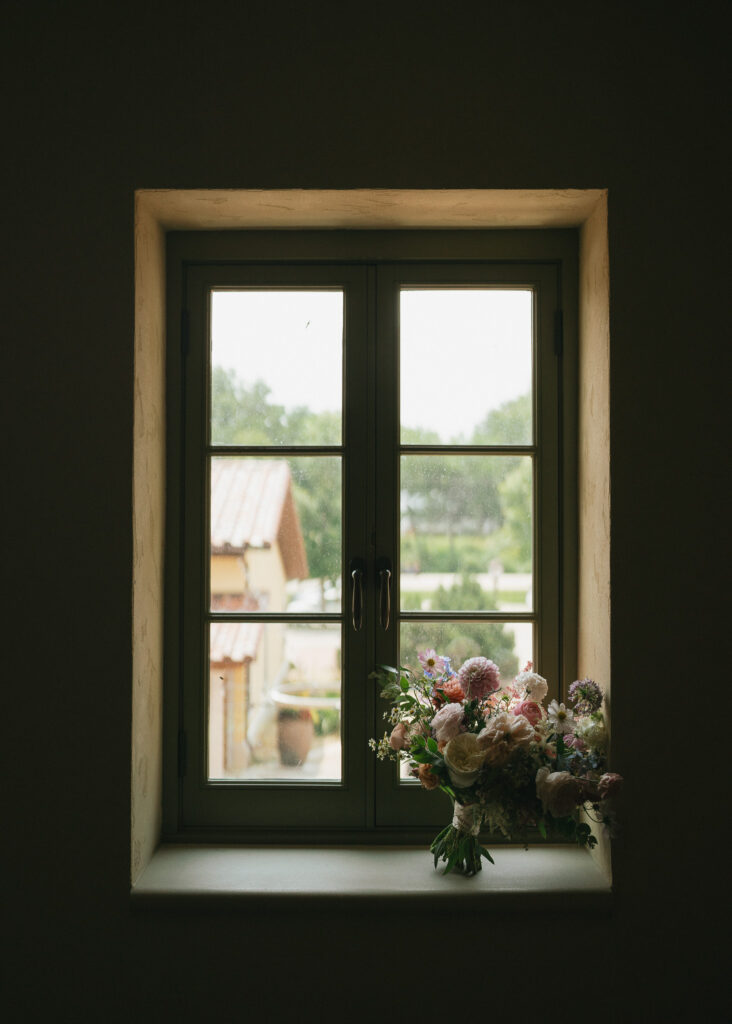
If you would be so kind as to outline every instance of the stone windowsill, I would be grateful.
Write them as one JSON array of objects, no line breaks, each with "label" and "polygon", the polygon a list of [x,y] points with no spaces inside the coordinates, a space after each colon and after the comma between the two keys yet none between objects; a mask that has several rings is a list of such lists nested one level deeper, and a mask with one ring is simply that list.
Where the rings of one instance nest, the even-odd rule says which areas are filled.
[{"label": "stone windowsill", "polygon": [[485,862],[481,874],[469,879],[435,870],[429,852],[422,847],[244,847],[185,845],[161,845],[131,891],[133,905],[138,908],[212,906],[242,906],[293,907],[305,900],[325,905],[350,906],[375,900],[456,908],[456,903],[486,909],[575,910],[610,911],[611,886],[589,852],[570,846],[544,846],[526,850],[520,847],[501,846],[492,851],[496,864]]}]

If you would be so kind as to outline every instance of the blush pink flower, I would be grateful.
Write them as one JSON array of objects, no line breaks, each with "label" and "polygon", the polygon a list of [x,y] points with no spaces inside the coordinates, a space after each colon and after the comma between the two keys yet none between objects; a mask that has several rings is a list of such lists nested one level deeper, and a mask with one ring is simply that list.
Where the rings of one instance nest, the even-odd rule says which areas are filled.
[{"label": "blush pink flower", "polygon": [[617,795],[622,787],[623,781],[623,777],[615,773],[604,773],[598,781],[598,794],[601,800],[609,799]]},{"label": "blush pink flower", "polygon": [[439,742],[452,740],[461,730],[464,717],[462,704],[458,703],[449,703],[442,707],[433,718],[431,725],[434,738]]},{"label": "blush pink flower", "polygon": [[445,662],[444,658],[436,654],[435,649],[428,649],[422,652],[418,652],[418,658],[425,672],[433,676],[442,672],[445,668]]},{"label": "blush pink flower", "polygon": [[512,708],[512,712],[515,716],[519,715],[523,715],[532,725],[536,725],[542,718],[542,714],[540,706],[535,701],[523,700]]},{"label": "blush pink flower", "polygon": [[520,747],[527,747],[534,737],[533,728],[528,720],[523,716],[514,716],[502,711],[492,719],[478,735],[478,745],[486,751],[486,762],[495,765],[501,765],[506,763]]}]

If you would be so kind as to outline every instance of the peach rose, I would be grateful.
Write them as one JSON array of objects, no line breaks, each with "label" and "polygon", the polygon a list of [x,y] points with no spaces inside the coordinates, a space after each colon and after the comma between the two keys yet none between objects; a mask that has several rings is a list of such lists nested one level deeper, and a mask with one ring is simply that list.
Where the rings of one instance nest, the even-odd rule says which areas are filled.
[{"label": "peach rose", "polygon": [[440,784],[440,780],[438,776],[433,773],[430,765],[426,764],[420,764],[418,768],[417,775],[421,784],[425,789],[430,790],[437,788]]},{"label": "peach rose", "polygon": [[598,781],[598,794],[601,800],[609,799],[617,795],[621,788],[623,783],[623,777],[615,773],[604,773]]},{"label": "peach rose", "polygon": [[536,778],[536,790],[545,810],[555,817],[567,817],[585,798],[582,782],[567,772],[551,772],[546,765],[538,770]]},{"label": "peach rose", "polygon": [[403,722],[399,722],[392,731],[389,738],[389,744],[393,750],[398,751],[410,746],[410,742],[408,734],[407,725]]},{"label": "peach rose", "polygon": [[459,682],[455,679],[450,679],[435,686],[435,691],[433,700],[440,703],[449,702],[455,703],[463,701],[465,697],[465,693]]}]

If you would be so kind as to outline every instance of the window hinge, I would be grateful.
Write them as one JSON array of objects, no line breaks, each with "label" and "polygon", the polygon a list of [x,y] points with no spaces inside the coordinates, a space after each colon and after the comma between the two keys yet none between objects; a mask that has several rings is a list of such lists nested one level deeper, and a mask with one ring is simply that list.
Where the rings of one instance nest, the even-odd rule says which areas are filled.
[{"label": "window hinge", "polygon": [[180,730],[178,734],[178,774],[179,778],[185,777],[187,770],[187,739],[185,731]]},{"label": "window hinge", "polygon": [[188,355],[190,342],[189,319],[189,314],[187,309],[181,310],[181,352],[184,357]]},{"label": "window hinge", "polygon": [[554,339],[554,345],[555,355],[561,357],[563,353],[563,311],[560,309],[555,312]]}]

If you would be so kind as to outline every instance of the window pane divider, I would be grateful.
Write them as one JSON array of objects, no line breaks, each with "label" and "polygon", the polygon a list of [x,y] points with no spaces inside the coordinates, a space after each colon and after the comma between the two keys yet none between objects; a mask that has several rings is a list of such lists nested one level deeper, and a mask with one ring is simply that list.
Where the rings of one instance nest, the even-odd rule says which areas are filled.
[{"label": "window pane divider", "polygon": [[401,454],[410,454],[464,455],[483,454],[513,456],[527,455],[532,456],[536,454],[537,448],[532,445],[517,446],[497,445],[473,445],[446,444],[442,445],[400,445]]},{"label": "window pane divider", "polygon": [[209,622],[236,623],[245,622],[298,623],[302,624],[321,623],[332,623],[341,624],[344,614],[335,612],[331,613],[324,613],[314,612],[310,613],[266,612],[220,612],[210,611],[205,613],[204,618]]},{"label": "window pane divider", "polygon": [[206,449],[206,454],[211,457],[244,455],[263,456],[322,456],[343,455],[343,446],[308,446],[286,445],[209,445]]},{"label": "window pane divider", "polygon": [[404,611],[399,614],[399,620],[405,622],[477,622],[486,621],[509,622],[535,622],[537,617],[536,612],[482,611],[458,611],[426,612]]}]

